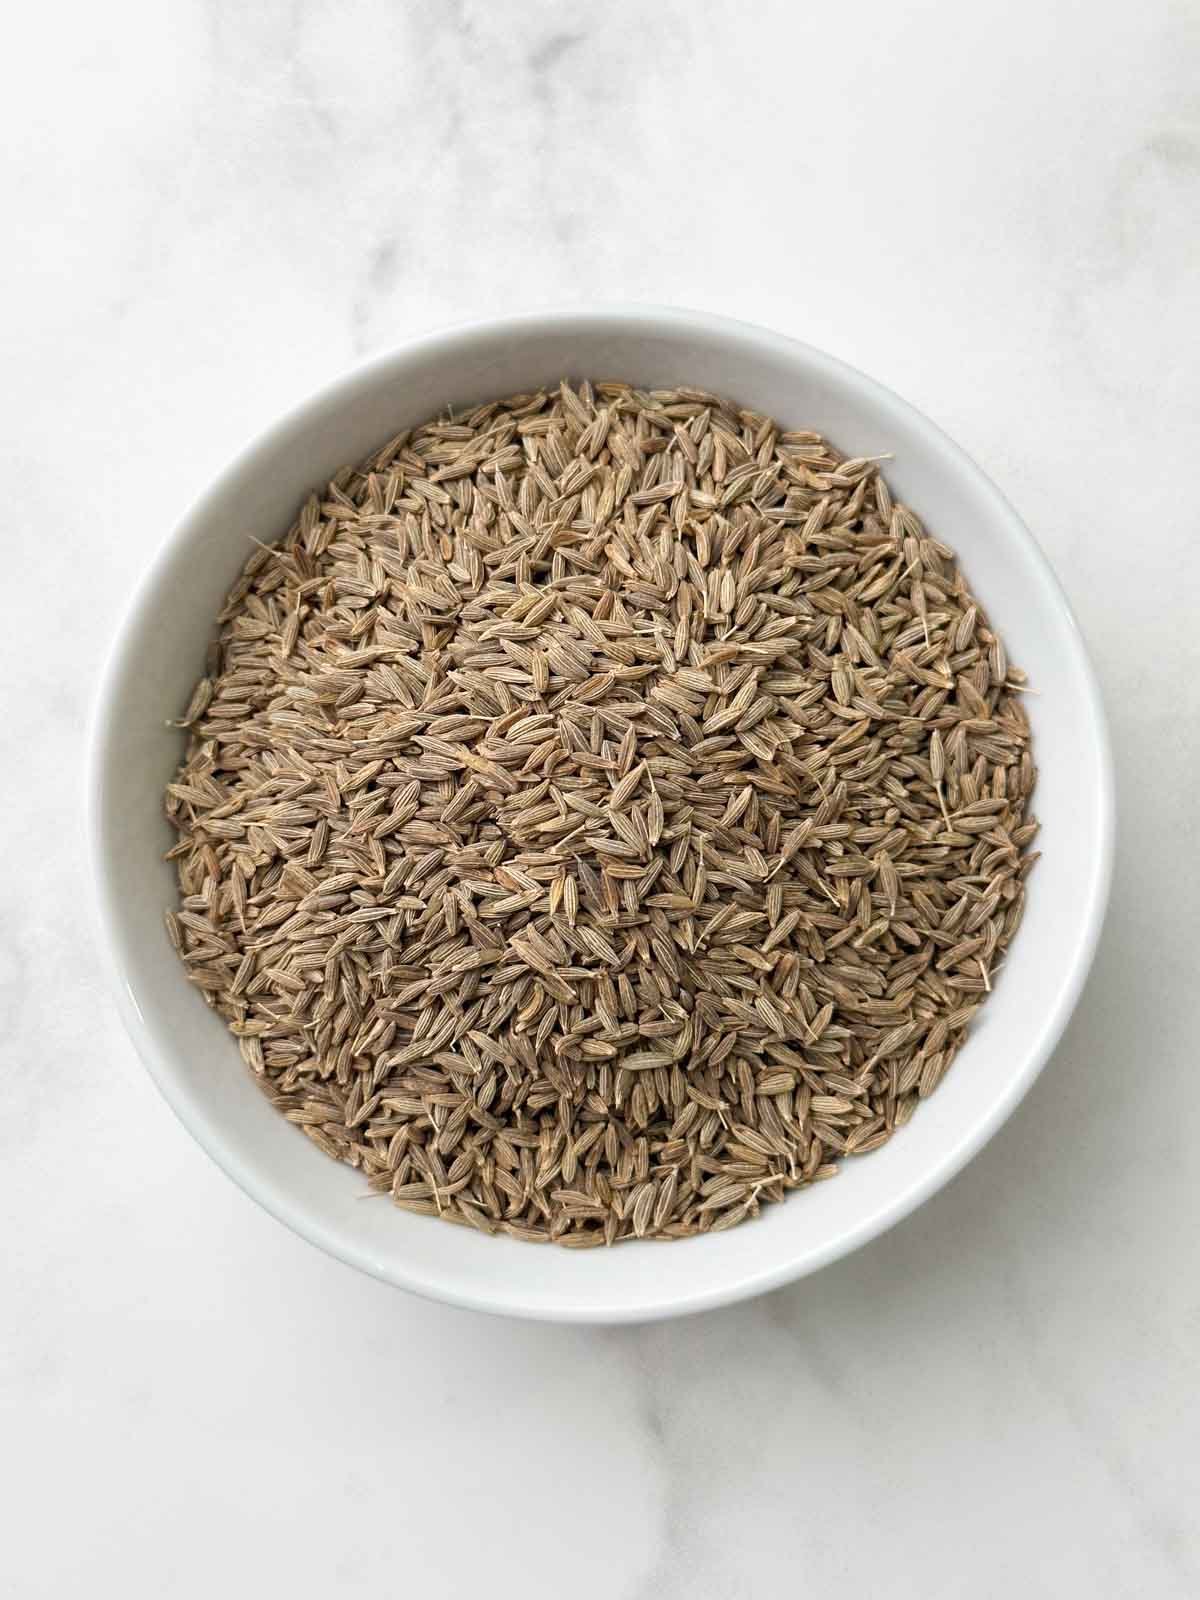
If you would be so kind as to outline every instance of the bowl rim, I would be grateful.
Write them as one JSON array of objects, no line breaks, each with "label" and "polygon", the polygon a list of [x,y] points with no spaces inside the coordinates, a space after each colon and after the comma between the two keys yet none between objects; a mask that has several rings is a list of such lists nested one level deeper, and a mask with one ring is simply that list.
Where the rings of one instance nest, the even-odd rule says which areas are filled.
[{"label": "bowl rim", "polygon": [[[272,422],[231,458],[187,508],[138,579],[113,632],[92,704],[85,761],[85,824],[93,890],[93,922],[124,1026],[156,1086],[187,1131],[236,1185],[278,1221],[336,1259],[413,1294],[466,1309],[542,1321],[598,1325],[649,1322],[714,1309],[780,1287],[839,1259],[891,1228],[957,1175],[1007,1120],[1043,1070],[1076,1006],[1098,947],[1112,880],[1115,830],[1115,791],[1111,743],[1099,684],[1075,616],[1054,570],[1022,518],[974,460],[920,410],[854,366],[801,340],[754,323],[704,311],[639,302],[594,302],[457,322],[413,336],[345,370]],[[318,414],[337,407],[400,362],[451,354],[475,340],[584,323],[596,332],[642,322],[647,328],[706,334],[781,347],[810,369],[868,393],[879,411],[904,417],[933,449],[950,458],[1005,529],[1066,620],[1100,776],[1095,801],[1096,845],[1079,937],[1062,984],[1033,1045],[996,1101],[958,1141],[896,1193],[838,1236],[710,1288],[598,1308],[546,1303],[518,1292],[504,1298],[438,1282],[395,1262],[383,1262],[234,1152],[202,1100],[187,1090],[171,1065],[171,1056],[144,1015],[129,973],[128,944],[119,915],[119,893],[104,844],[104,770],[117,711],[114,692],[127,666],[135,629],[153,593],[229,483]]]}]

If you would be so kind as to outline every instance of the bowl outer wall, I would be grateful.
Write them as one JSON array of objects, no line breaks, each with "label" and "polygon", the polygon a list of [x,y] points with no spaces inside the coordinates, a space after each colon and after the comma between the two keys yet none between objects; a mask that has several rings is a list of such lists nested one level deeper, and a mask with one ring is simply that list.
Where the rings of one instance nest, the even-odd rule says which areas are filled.
[{"label": "bowl outer wall", "polygon": [[[148,569],[119,631],[97,695],[87,776],[89,835],[102,940],[114,969],[122,1017],[148,1069],[185,1126],[234,1180],[278,1219],[331,1254],[390,1283],[448,1303],[499,1313],[574,1322],[640,1321],[703,1310],[781,1285],[845,1254],[890,1227],[951,1178],[1006,1119],[1050,1056],[1077,1000],[1099,939],[1111,874],[1114,814],[1111,756],[1099,690],[1068,603],[1036,542],[993,484],[939,429],[887,389],[832,357],[768,330],[709,315],[646,306],[541,313],[460,327],[417,339],[351,372],[290,413],[234,460],[181,523]],[[223,1025],[187,983],[162,931],[162,912],[174,899],[173,872],[160,856],[171,840],[160,797],[181,752],[181,737],[165,725],[185,704],[202,665],[213,617],[247,555],[250,538],[278,539],[307,492],[402,429],[442,410],[558,381],[562,377],[620,378],[651,388],[680,383],[710,388],[796,428],[816,427],[853,456],[892,453],[888,483],[959,556],[966,576],[1039,692],[1028,701],[1040,774],[1035,807],[1044,828],[1025,918],[996,989],[944,1083],[896,1139],[826,1182],[769,1208],[755,1224],[666,1247],[651,1241],[583,1253],[487,1237],[363,1200],[362,1179],[317,1156],[253,1085]]]}]

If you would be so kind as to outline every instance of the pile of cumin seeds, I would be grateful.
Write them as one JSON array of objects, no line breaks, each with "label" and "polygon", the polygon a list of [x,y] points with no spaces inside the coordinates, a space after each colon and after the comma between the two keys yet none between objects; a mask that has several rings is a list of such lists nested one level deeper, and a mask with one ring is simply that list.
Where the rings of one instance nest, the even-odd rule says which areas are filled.
[{"label": "pile of cumin seeds", "polygon": [[226,1021],[264,1092],[310,1140],[406,1208],[481,1229],[576,1246],[721,1231],[886,1141],[943,1077],[1020,921],[1035,824],[1027,812],[1035,775],[1017,671],[943,544],[890,495],[874,461],[842,459],[825,441],[697,390],[586,383],[491,403],[405,432],[311,498],[278,546],[257,546],[221,612],[208,667],[184,716],[187,754],[166,796],[181,894],[167,926],[191,980]]}]

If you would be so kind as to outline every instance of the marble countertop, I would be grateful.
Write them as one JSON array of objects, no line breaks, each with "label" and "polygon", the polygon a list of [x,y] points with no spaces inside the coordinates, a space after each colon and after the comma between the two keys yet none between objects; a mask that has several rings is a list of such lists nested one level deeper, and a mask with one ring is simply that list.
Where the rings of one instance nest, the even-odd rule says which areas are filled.
[{"label": "marble countertop", "polygon": [[[1200,528],[1192,496],[1200,415],[1200,12],[1186,0],[843,4],[577,3],[49,3],[10,22],[0,158],[3,207],[5,551],[14,570],[1,634],[0,1205],[6,1224],[0,1331],[0,1591],[12,1597],[427,1594],[672,1600],[842,1593],[903,1599],[1195,1596],[1200,1590],[1196,1462],[1200,1378],[1198,869]],[[734,313],[797,334],[871,371],[935,418],[996,478],[1031,524],[1070,591],[1104,682],[1117,752],[1121,835],[1110,920],[1090,985],[1062,1047],[1021,1110],[962,1177],[889,1235],[813,1278],[756,1302],[669,1326],[601,1331],[518,1325],[415,1301],[327,1259],[254,1208],[210,1163],[166,1110],[120,1029],[92,939],[80,814],[82,735],[99,664],[132,584],[176,517],[245,439],[345,366],[430,324],[594,298],[647,299]]]}]

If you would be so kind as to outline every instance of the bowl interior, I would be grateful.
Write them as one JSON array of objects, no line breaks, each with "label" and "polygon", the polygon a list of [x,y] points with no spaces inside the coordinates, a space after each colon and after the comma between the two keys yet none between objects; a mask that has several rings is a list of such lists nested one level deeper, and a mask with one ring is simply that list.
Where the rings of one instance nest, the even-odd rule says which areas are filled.
[{"label": "bowl interior", "polygon": [[[689,314],[636,311],[532,317],[436,335],[362,368],[286,418],[231,466],[168,542],[135,599],[102,687],[93,739],[91,825],[103,934],[115,963],[125,1016],[141,1054],[179,1116],[226,1171],[280,1219],[334,1254],[396,1284],[456,1303],[510,1313],[578,1320],[634,1320],[722,1303],[809,1271],[880,1232],[951,1176],[1015,1106],[1057,1040],[1085,976],[1103,912],[1110,856],[1111,788],[1103,716],[1081,640],[1057,583],[1023,525],[980,471],[928,421],[868,378],[809,348],[753,328]],[[687,383],[716,390],[796,428],[817,428],[850,455],[893,454],[888,483],[959,556],[971,584],[1039,693],[1029,701],[1040,778],[1034,807],[1044,827],[1024,923],[971,1038],[936,1093],[891,1143],[742,1228],[677,1244],[624,1244],[616,1250],[577,1252],[486,1237],[364,1199],[361,1177],[323,1157],[259,1095],[223,1025],[187,983],[163,933],[162,910],[174,902],[174,872],[160,857],[171,841],[160,798],[181,752],[181,736],[165,725],[182,710],[201,668],[215,613],[249,551],[251,537],[271,542],[286,529],[306,492],[398,431],[444,409],[556,382],[563,376],[624,379],[649,388]]]}]

